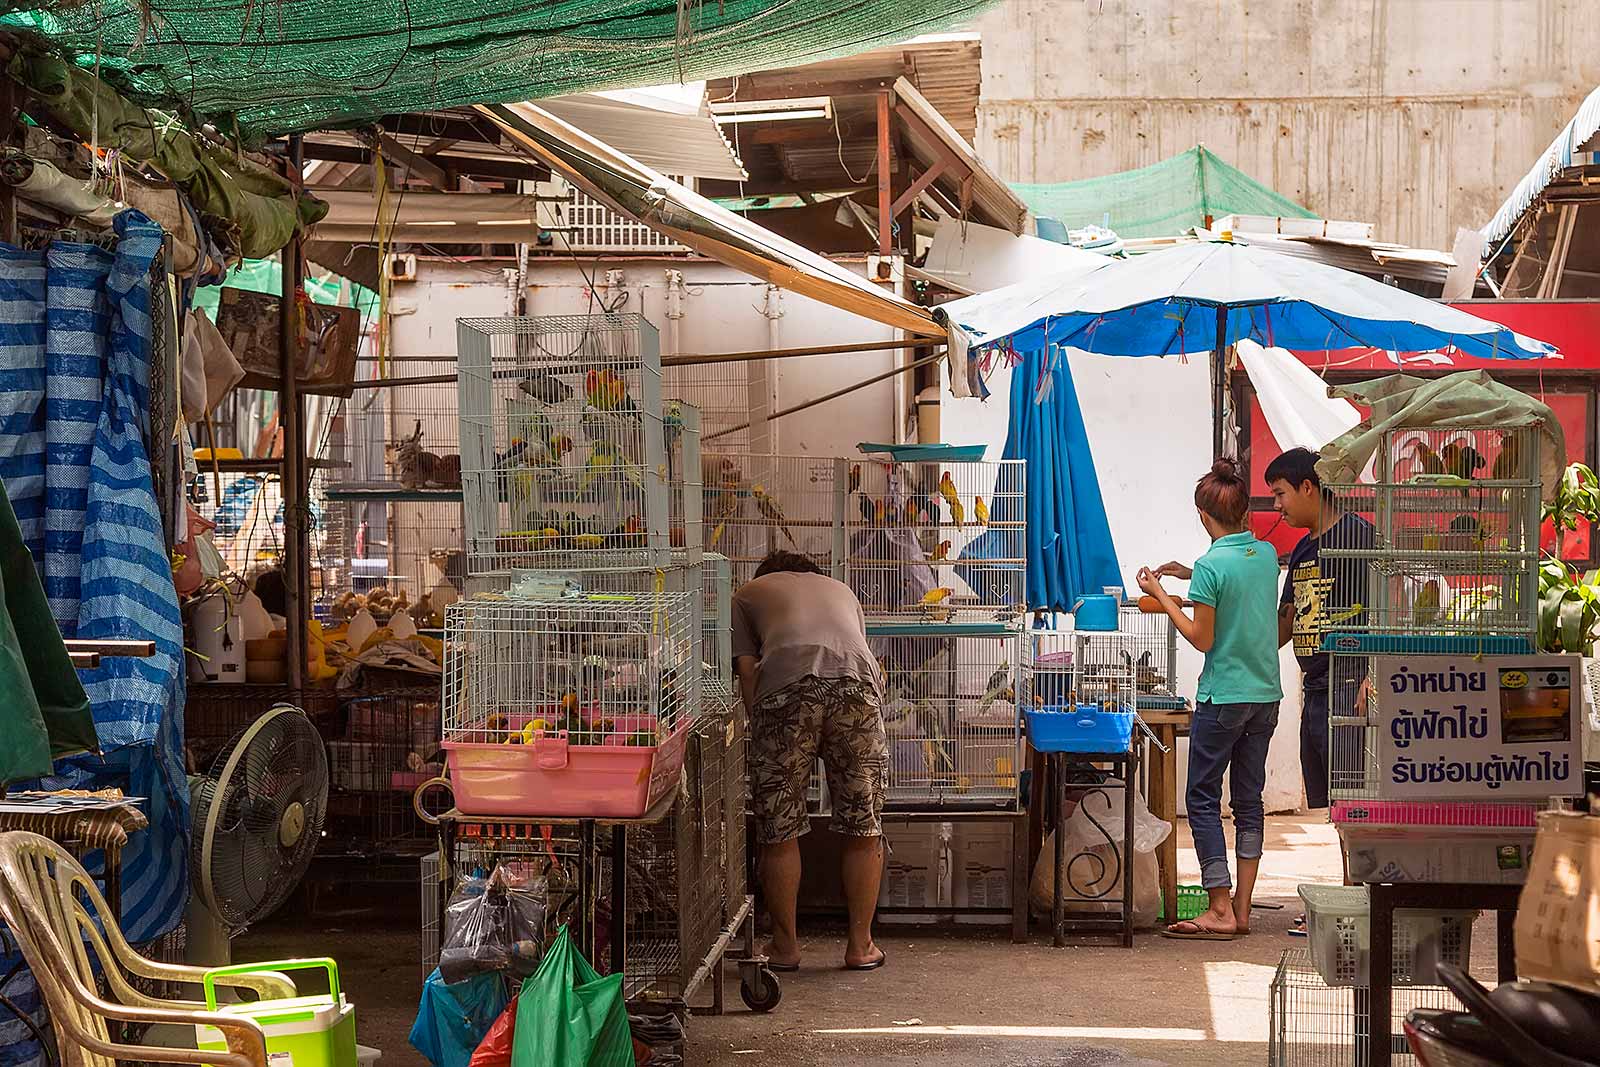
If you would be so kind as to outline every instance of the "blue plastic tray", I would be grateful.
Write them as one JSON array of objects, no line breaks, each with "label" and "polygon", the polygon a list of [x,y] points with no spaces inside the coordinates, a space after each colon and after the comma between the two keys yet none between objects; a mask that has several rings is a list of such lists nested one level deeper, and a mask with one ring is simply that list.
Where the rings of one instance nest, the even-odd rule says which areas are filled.
[{"label": "blue plastic tray", "polygon": [[1329,633],[1323,636],[1321,652],[1348,654],[1447,655],[1465,656],[1480,655],[1516,655],[1531,654],[1534,650],[1526,638],[1502,635],[1431,635]]},{"label": "blue plastic tray", "polygon": [[862,442],[857,445],[858,450],[865,454],[889,454],[894,460],[903,462],[924,461],[973,462],[982,460],[986,449],[985,445],[960,445],[936,443],[899,445]]},{"label": "blue plastic tray", "polygon": [[1080,704],[1075,709],[1053,708],[1027,711],[1026,719],[1029,742],[1036,751],[1119,755],[1130,751],[1135,716],[1132,711],[1113,712],[1100,710],[1096,705]]}]

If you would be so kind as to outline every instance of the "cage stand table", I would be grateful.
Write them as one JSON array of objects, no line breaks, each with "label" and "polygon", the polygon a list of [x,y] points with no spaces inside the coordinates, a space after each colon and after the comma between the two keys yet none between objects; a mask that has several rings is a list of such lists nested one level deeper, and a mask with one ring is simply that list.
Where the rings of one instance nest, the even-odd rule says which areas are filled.
[{"label": "cage stand table", "polygon": [[1371,883],[1367,885],[1369,896],[1370,943],[1369,988],[1356,990],[1356,1067],[1390,1067],[1394,1046],[1392,1010],[1393,982],[1394,913],[1400,909],[1474,909],[1495,911],[1497,919],[1497,968],[1499,982],[1516,980],[1515,951],[1513,929],[1522,886],[1516,884],[1405,883]]},{"label": "cage stand table", "polygon": [[[1052,777],[1049,805],[1054,838],[1054,869],[1051,926],[1054,947],[1067,947],[1068,938],[1117,938],[1123,947],[1133,947],[1134,796],[1137,785],[1140,746],[1136,741],[1128,751],[1117,753],[1084,753],[1052,752],[1044,755]],[[1069,784],[1067,771],[1075,767],[1097,775],[1105,771],[1123,781],[1123,830],[1121,842],[1107,839],[1118,859],[1121,890],[1120,899],[1113,900],[1102,894],[1093,903],[1120,905],[1118,913],[1068,911],[1063,893],[1075,861],[1088,853],[1069,858],[1065,855],[1063,813],[1067,791],[1078,784]],[[1089,785],[1088,793],[1099,787]]]}]

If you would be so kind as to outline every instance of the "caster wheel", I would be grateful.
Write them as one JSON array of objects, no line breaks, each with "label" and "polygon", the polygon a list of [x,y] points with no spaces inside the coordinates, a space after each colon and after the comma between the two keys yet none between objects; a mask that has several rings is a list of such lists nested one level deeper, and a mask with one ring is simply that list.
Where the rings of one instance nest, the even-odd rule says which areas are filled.
[{"label": "caster wheel", "polygon": [[741,996],[745,1004],[753,1011],[760,1013],[770,1012],[780,1003],[782,995],[781,985],[776,977],[767,968],[760,968],[754,972],[754,977],[741,979]]}]

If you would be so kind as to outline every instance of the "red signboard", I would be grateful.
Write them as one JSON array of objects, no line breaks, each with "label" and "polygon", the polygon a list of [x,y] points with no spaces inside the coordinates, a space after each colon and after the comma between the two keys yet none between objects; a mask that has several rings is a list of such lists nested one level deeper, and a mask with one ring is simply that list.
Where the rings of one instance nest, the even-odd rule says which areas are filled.
[{"label": "red signboard", "polygon": [[1568,371],[1600,370],[1600,301],[1580,300],[1550,301],[1506,301],[1485,300],[1457,302],[1451,305],[1474,315],[1506,325],[1520,334],[1555,345],[1562,358],[1514,361],[1481,359],[1455,352],[1395,353],[1366,348],[1358,348],[1296,353],[1301,360],[1321,374],[1345,371],[1436,373],[1474,369],[1506,370],[1509,366],[1527,370]]}]

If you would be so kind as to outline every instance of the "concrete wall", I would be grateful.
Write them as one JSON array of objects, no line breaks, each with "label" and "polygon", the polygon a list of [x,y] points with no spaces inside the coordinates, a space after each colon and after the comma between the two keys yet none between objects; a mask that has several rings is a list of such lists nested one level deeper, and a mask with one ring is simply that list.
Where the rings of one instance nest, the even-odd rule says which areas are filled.
[{"label": "concrete wall", "polygon": [[1591,0],[1106,0],[1004,0],[977,24],[984,38],[978,150],[1008,180],[1046,182],[1104,175],[1152,163],[1201,143],[1249,174],[1326,217],[1374,221],[1381,239],[1449,249],[1457,226],[1481,227],[1600,79],[1600,5]]}]

